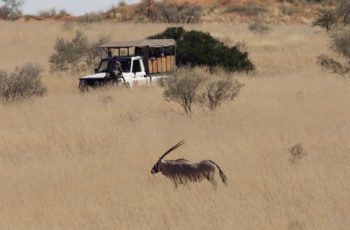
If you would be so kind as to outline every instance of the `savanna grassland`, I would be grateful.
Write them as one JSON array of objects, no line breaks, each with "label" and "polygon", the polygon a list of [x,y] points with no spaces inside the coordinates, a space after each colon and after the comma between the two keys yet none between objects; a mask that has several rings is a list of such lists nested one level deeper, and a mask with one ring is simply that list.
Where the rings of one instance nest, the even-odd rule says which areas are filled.
[{"label": "savanna grassland", "polygon": [[[82,94],[77,90],[78,75],[49,73],[48,60],[57,37],[73,38],[75,30],[79,29],[94,41],[100,35],[110,35],[112,40],[140,39],[164,30],[167,25],[149,24],[111,24],[67,25],[57,22],[0,22],[0,69],[11,71],[18,65],[28,62],[38,63],[44,67],[44,82],[48,89],[46,96],[20,102],[0,104],[0,223],[1,229],[250,229],[286,229],[290,230],[321,229],[347,229],[350,224],[350,154],[350,81],[325,72],[315,63],[317,55],[328,52],[328,36],[324,31],[305,25],[274,25],[270,33],[259,35],[250,32],[246,24],[199,24],[184,27],[205,31],[230,44],[245,42],[250,56],[257,69],[255,74],[236,76],[239,81],[245,84],[239,96],[231,103],[225,104],[212,113],[196,106],[192,115],[186,115],[176,103],[165,101],[162,94],[163,89],[157,86],[131,89],[108,88],[95,90]],[[218,163],[228,177],[228,186],[224,187],[221,182],[215,191],[208,182],[192,184],[175,189],[171,182],[161,175],[151,175],[150,170],[162,152],[182,139],[187,143],[169,155],[168,159],[184,158],[195,161],[205,159],[211,159]],[[292,164],[288,149],[296,144],[302,144],[305,153]]]}]

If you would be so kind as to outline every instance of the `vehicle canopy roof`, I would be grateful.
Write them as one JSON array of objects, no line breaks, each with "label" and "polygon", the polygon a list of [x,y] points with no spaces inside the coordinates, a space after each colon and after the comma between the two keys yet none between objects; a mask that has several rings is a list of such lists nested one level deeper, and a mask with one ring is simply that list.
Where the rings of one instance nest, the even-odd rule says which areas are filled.
[{"label": "vehicle canopy roof", "polygon": [[109,42],[101,45],[96,48],[109,48],[107,49],[114,48],[121,48],[140,47],[152,47],[156,48],[163,47],[168,47],[175,46],[176,43],[174,39],[145,39],[143,40],[127,41]]}]

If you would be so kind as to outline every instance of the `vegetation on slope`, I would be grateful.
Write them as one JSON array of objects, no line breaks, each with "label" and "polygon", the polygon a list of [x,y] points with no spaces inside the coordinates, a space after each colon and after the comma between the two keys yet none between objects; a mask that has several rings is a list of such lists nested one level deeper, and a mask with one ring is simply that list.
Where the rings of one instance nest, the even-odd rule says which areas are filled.
[{"label": "vegetation on slope", "polygon": [[[30,15],[23,15],[21,9],[24,1],[20,0],[2,0],[6,4],[0,7],[0,19],[11,20],[19,19],[23,16],[26,21],[33,20],[77,21],[83,23],[93,23],[100,22],[104,20],[141,22],[166,23],[186,23],[211,22],[249,22],[258,21],[266,23],[308,23],[312,21],[314,14],[318,9],[331,7],[335,4],[333,0],[287,0],[283,1],[279,0],[271,0],[267,2],[263,0],[246,1],[220,0],[185,0],[170,0],[164,1],[144,0],[139,3],[128,4],[124,1],[119,2],[119,4],[112,7],[107,11],[91,12],[78,16],[72,16],[68,14],[66,10],[57,10],[53,8],[40,10],[36,16]],[[12,2],[17,3],[14,5],[8,4]]]}]

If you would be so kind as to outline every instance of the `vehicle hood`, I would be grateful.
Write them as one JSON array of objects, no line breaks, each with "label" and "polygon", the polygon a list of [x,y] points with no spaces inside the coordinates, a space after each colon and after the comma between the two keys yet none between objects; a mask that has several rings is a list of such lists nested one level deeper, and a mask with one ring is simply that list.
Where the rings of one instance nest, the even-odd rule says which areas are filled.
[{"label": "vehicle hood", "polygon": [[87,75],[79,78],[82,79],[100,79],[105,78],[106,74],[107,73],[95,73],[97,74]]}]

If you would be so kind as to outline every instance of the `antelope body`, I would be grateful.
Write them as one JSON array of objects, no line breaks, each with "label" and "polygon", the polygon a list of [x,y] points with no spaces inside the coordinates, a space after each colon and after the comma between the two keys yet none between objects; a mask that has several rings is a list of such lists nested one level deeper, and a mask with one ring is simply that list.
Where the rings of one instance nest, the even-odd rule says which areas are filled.
[{"label": "antelope body", "polygon": [[185,184],[188,182],[194,182],[201,181],[205,179],[207,180],[215,187],[217,183],[215,179],[215,173],[217,169],[222,180],[225,185],[227,184],[227,180],[225,175],[218,165],[214,162],[210,160],[205,160],[198,162],[191,162],[185,159],[169,160],[162,160],[165,156],[175,149],[184,144],[183,140],[172,147],[162,155],[153,167],[150,173],[154,174],[160,172],[174,182],[176,188],[178,184]]}]

